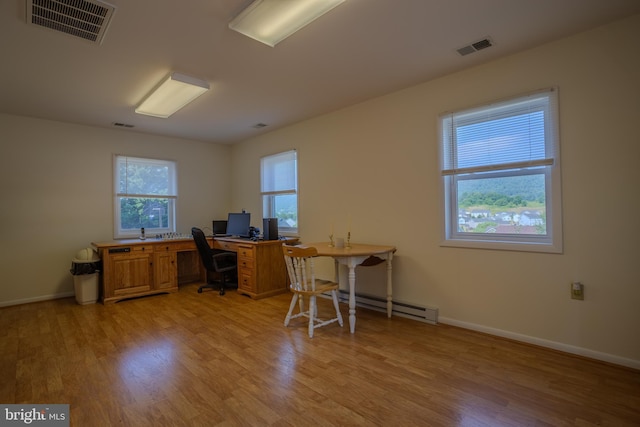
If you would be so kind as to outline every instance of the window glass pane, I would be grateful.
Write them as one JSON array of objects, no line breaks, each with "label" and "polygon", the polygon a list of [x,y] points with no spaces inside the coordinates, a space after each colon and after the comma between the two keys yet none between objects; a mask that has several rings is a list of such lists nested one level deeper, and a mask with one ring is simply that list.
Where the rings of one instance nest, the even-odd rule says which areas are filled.
[{"label": "window glass pane", "polygon": [[290,228],[298,228],[297,209],[297,196],[294,194],[286,195],[277,195],[273,196],[273,211],[274,217],[278,218],[278,225],[279,229]]},{"label": "window glass pane", "polygon": [[457,228],[459,233],[489,233],[523,235],[546,235],[546,202],[545,179],[544,173],[530,175],[508,176],[489,178],[456,179],[458,209]]},{"label": "window glass pane", "polygon": [[173,209],[172,206],[173,202],[171,199],[155,198],[133,198],[123,197],[119,199],[120,203],[120,230],[125,231],[130,230],[139,231],[142,227],[148,232],[164,232],[170,229],[171,219]]}]

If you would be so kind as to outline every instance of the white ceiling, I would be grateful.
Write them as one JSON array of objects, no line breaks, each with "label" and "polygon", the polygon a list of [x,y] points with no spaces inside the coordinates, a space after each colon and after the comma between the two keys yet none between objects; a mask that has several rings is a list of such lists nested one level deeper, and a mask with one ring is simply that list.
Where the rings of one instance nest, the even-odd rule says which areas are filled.
[{"label": "white ceiling", "polygon": [[[102,44],[95,44],[61,33],[26,24],[25,0],[1,0],[0,8],[0,112],[102,127],[113,127],[114,122],[134,125],[122,132],[141,132],[222,143],[231,143],[503,56],[520,51],[627,16],[640,13],[640,0],[349,0],[273,48],[269,47],[228,29],[227,24],[250,0],[107,0],[117,9]],[[134,106],[171,70],[209,81],[211,90],[169,118],[163,119],[134,114]],[[493,47],[462,57],[455,50],[486,37],[493,39]],[[256,123],[266,123],[266,128],[254,129]]]}]

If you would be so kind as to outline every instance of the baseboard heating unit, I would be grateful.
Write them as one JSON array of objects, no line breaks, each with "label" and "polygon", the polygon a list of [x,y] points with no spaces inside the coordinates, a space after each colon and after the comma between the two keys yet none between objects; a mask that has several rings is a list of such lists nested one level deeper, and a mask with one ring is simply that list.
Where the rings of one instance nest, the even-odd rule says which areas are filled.
[{"label": "baseboard heating unit", "polygon": [[[426,307],[397,301],[393,301],[392,311],[393,315],[412,319],[432,324],[437,324],[438,320],[438,309],[433,307]],[[360,294],[356,294],[356,306],[386,313],[387,307],[387,303],[386,299],[378,297]],[[344,303],[348,303],[349,297],[348,291],[344,290],[339,290],[339,300]]]}]

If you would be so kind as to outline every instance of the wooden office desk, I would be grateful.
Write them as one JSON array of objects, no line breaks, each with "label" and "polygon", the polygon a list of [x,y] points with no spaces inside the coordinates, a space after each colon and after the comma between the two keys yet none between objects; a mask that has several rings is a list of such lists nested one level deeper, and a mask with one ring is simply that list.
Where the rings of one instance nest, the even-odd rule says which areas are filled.
[{"label": "wooden office desk", "polygon": [[[103,269],[100,279],[100,298],[103,303],[110,303],[129,298],[178,291],[179,284],[206,280],[206,275],[193,239],[162,240],[150,238],[146,240],[132,239],[95,243],[91,243],[97,250],[102,261]],[[236,252],[238,256],[238,292],[256,299],[270,296],[287,291],[288,279],[281,248],[285,240],[265,241],[253,241],[244,239],[222,238],[208,238],[209,243],[215,248]],[[294,243],[298,239],[289,239],[287,243]]]},{"label": "wooden office desk", "polygon": [[288,276],[281,247],[283,243],[294,244],[298,239],[259,241],[254,241],[246,239],[238,239],[222,237],[216,237],[213,241],[213,248],[237,252],[238,274],[238,292],[256,299],[267,297],[288,291]]},{"label": "wooden office desk", "polygon": [[[319,242],[315,243],[304,244],[305,247],[316,247],[319,256],[326,256],[334,258],[336,264],[341,264],[346,265],[349,269],[348,280],[349,278],[349,320],[351,333],[355,333],[356,313],[355,291],[356,281],[355,267],[358,265],[366,265],[365,261],[372,257],[376,257],[386,261],[387,265],[387,315],[391,318],[393,305],[392,300],[392,263],[393,255],[396,250],[396,246],[387,246],[351,243],[350,248],[338,248],[329,246],[329,242]],[[338,277],[336,277],[336,282],[338,281]]]}]

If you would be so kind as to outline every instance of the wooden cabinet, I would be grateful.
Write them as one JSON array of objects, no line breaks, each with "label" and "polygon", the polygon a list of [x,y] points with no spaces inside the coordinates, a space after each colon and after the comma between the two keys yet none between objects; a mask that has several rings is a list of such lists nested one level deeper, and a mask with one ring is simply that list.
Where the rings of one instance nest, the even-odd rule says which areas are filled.
[{"label": "wooden cabinet", "polygon": [[177,287],[178,283],[177,266],[177,252],[173,250],[167,245],[159,245],[154,248],[153,263],[154,284],[156,289],[169,289]]},{"label": "wooden cabinet", "polygon": [[[178,291],[177,248],[169,243],[150,241],[146,243],[134,240],[93,244],[97,249],[103,264],[103,270],[101,276],[100,296],[103,303],[115,302],[128,298],[167,292],[173,292]],[[192,251],[196,246],[191,241]]]},{"label": "wooden cabinet", "polygon": [[104,291],[105,293],[114,297],[125,297],[143,292],[150,291],[153,287],[152,282],[151,259],[153,248],[146,246],[139,246],[128,252],[113,252],[112,256],[102,257],[103,261],[103,269],[109,272],[110,278]]}]

